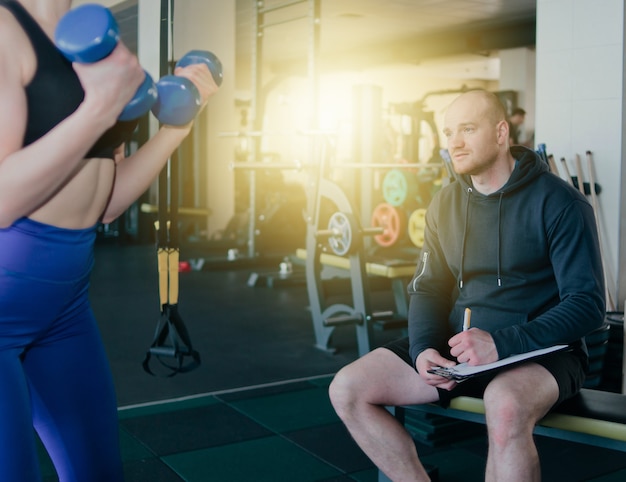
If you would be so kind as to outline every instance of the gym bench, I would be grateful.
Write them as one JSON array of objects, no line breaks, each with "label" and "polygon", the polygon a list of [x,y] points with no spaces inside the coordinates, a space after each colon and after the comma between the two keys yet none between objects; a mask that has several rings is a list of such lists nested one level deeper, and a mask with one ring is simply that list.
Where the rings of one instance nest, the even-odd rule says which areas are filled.
[{"label": "gym bench", "polygon": [[[583,388],[580,393],[560,405],[538,422],[534,432],[538,435],[626,452],[626,394],[616,393]],[[397,420],[404,425],[407,411],[420,411],[428,413],[471,422],[485,423],[483,399],[462,396],[452,399],[449,409],[432,404],[401,406],[388,408]],[[378,482],[385,482],[389,480],[383,473],[379,471]]]},{"label": "gym bench", "polygon": [[[296,257],[306,261],[310,268],[307,272],[307,285],[316,340],[316,347],[326,351],[334,351],[330,346],[330,338],[335,327],[343,325],[355,325],[356,331],[359,357],[371,350],[371,340],[372,330],[384,330],[405,328],[407,324],[408,298],[406,287],[414,273],[417,262],[410,262],[406,260],[380,260],[380,262],[364,261],[359,252],[344,257],[326,253],[317,253],[317,260],[313,260],[308,257],[307,250],[297,249]],[[324,288],[321,278],[321,266],[325,266],[349,271],[352,297],[352,305],[327,302],[325,291],[338,291]],[[391,289],[396,309],[392,311],[374,311],[371,305],[370,292],[376,286],[377,280],[391,282]]]}]

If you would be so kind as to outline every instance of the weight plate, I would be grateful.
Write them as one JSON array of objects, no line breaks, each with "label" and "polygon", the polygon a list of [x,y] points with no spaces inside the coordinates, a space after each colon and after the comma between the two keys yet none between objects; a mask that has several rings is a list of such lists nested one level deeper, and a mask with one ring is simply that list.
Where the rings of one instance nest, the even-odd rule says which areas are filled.
[{"label": "weight plate", "polygon": [[332,232],[328,239],[329,246],[334,253],[339,256],[344,256],[348,254],[352,251],[354,237],[357,231],[355,222],[353,218],[347,214],[342,212],[336,212],[331,215],[328,224],[328,230]]},{"label": "weight plate", "polygon": [[408,225],[408,229],[409,237],[412,243],[416,246],[422,248],[424,241],[424,232],[426,223],[425,219],[426,215],[426,209],[421,208],[412,212],[409,218]]},{"label": "weight plate", "polygon": [[374,227],[381,227],[384,229],[383,233],[374,236],[375,243],[383,247],[390,247],[396,244],[406,229],[406,217],[404,212],[388,203],[380,203],[373,211],[370,224]]},{"label": "weight plate", "polygon": [[382,189],[383,196],[386,202],[396,207],[403,205],[408,200],[414,200],[417,193],[418,187],[417,180],[414,173],[406,172],[399,169],[391,169],[385,176],[383,180]]}]

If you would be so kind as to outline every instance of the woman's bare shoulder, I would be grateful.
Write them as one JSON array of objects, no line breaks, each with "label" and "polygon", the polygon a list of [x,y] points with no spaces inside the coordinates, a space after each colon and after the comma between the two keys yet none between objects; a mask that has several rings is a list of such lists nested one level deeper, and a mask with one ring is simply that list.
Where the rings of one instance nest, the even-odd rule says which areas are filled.
[{"label": "woman's bare shoulder", "polygon": [[19,75],[22,85],[26,85],[33,75],[36,67],[36,62],[30,40],[12,13],[5,8],[0,7],[0,67],[3,71],[11,76],[15,75]]}]

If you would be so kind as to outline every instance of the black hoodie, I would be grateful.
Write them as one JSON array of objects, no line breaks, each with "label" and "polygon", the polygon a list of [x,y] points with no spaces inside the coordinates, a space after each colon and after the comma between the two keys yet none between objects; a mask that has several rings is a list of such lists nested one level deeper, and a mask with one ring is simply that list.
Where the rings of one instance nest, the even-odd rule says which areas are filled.
[{"label": "black hoodie", "polygon": [[471,325],[491,333],[500,358],[558,344],[570,344],[585,349],[582,337],[603,324],[605,312],[604,282],[599,244],[593,210],[583,195],[549,171],[545,163],[532,150],[517,146],[511,149],[516,165],[507,183],[498,191],[489,195],[483,195],[473,190],[469,176],[462,176],[438,193],[427,210],[425,240],[416,274],[408,288],[410,296],[409,319],[410,352],[413,362],[424,349],[435,348],[444,356],[449,356],[448,339],[462,329],[464,308],[472,309]]}]

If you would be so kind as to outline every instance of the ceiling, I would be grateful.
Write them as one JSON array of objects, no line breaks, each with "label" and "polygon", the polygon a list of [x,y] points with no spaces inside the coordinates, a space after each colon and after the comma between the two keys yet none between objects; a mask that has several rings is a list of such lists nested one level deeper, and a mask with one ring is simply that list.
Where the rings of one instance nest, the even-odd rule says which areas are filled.
[{"label": "ceiling", "polygon": [[[535,28],[536,0],[318,0],[320,6],[318,70],[358,69],[391,64],[429,64],[429,68],[445,72],[447,76],[461,75],[466,77],[474,72],[493,72],[492,67],[476,65],[487,62],[503,49],[535,46]],[[282,5],[286,7],[265,14],[264,22],[277,24],[265,29],[261,42],[263,64],[274,70],[287,72],[306,71],[307,61],[313,38],[310,16],[312,0],[260,0],[266,9]],[[236,57],[238,77],[248,78],[252,61],[256,0],[236,0]],[[120,24],[123,40],[136,52],[137,26],[137,0],[124,0],[111,7]],[[75,6],[86,0],[75,0]]]},{"label": "ceiling", "polygon": [[[319,65],[321,69],[364,68],[377,64],[419,63],[427,59],[455,56],[458,63],[460,55],[489,55],[496,50],[534,45],[536,0],[320,0],[320,32]],[[291,5],[263,15],[265,23],[277,23],[264,30],[262,60],[276,70],[303,66],[313,37],[310,19],[310,1],[266,0],[264,4],[265,9],[280,5]],[[236,0],[237,36],[237,62],[249,62],[253,47],[256,0]]]}]

